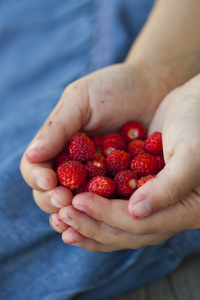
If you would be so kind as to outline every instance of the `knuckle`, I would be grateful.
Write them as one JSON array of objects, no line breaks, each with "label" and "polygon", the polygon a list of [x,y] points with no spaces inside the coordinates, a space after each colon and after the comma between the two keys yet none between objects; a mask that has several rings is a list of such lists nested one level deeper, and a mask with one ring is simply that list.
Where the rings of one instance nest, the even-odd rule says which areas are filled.
[{"label": "knuckle", "polygon": [[[164,205],[164,207],[169,207],[173,205],[175,201],[174,196],[170,190],[165,190],[165,193],[166,197],[165,195],[166,199]],[[176,186],[176,189],[178,189],[178,186]]]},{"label": "knuckle", "polygon": [[134,234],[139,235],[141,235],[151,232],[151,227],[150,227],[148,222],[146,225],[146,220],[144,219],[145,220],[141,220],[141,222],[139,222],[131,228],[131,232]]},{"label": "knuckle", "polygon": [[94,240],[96,240],[97,236],[95,231],[91,229],[88,229],[84,232],[86,233],[82,233],[88,238]]}]

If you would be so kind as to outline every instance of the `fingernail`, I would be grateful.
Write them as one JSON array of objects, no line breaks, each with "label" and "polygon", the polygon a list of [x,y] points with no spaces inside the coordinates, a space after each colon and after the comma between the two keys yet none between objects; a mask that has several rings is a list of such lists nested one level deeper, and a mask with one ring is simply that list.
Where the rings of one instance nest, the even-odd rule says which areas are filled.
[{"label": "fingernail", "polygon": [[64,239],[65,243],[66,243],[70,245],[74,245],[79,246],[82,244],[78,241],[77,240],[74,236],[74,234],[72,234],[71,229],[70,227],[69,229],[65,231],[65,241]]},{"label": "fingernail", "polygon": [[64,223],[59,218],[55,217],[52,222],[51,224],[53,228],[57,231],[61,233],[65,230],[66,230],[67,226],[66,228],[67,225]]},{"label": "fingernail", "polygon": [[68,225],[73,227],[77,225],[73,218],[72,219],[71,215],[68,210],[66,206],[65,208],[61,209],[60,213],[60,217],[63,222]]},{"label": "fingernail", "polygon": [[49,188],[41,181],[42,180],[38,178],[36,181],[37,186],[43,190],[48,190]]},{"label": "fingernail", "polygon": [[54,198],[56,197],[52,196],[50,200],[52,206],[56,208],[61,208],[62,206],[62,204],[57,201],[58,200]]},{"label": "fingernail", "polygon": [[84,207],[80,205],[75,203],[75,205],[73,202],[74,206],[73,204],[74,208],[76,208],[78,210],[83,212],[86,213],[88,212],[87,208]]},{"label": "fingernail", "polygon": [[133,205],[132,210],[132,214],[137,218],[141,218],[145,217],[149,215],[153,212],[153,210],[149,203],[145,200],[143,200]]},{"label": "fingernail", "polygon": [[73,219],[68,219],[63,221],[68,225],[72,227],[76,227],[77,224],[76,223]]}]

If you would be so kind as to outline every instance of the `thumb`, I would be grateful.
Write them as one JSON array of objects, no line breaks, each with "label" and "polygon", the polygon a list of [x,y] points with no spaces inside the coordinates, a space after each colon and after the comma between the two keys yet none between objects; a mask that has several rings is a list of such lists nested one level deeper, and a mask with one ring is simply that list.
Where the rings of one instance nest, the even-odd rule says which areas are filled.
[{"label": "thumb", "polygon": [[64,92],[55,108],[50,115],[36,136],[31,143],[26,152],[26,157],[29,162],[34,163],[38,163],[50,160],[54,157],[63,149],[66,144],[75,133],[83,126],[84,120],[83,116],[87,116],[86,111],[88,107],[88,95],[86,85],[81,84],[77,81],[67,87]]},{"label": "thumb", "polygon": [[153,179],[147,182],[134,193],[129,200],[128,209],[132,217],[137,218],[142,218],[152,214],[160,210],[170,206],[176,203],[181,200],[185,196],[194,188],[198,185],[200,180],[199,176],[200,168],[200,160],[198,154],[193,152],[193,155],[191,155],[190,147],[184,144],[179,144],[176,148],[176,150],[172,156],[166,164],[165,168]]}]

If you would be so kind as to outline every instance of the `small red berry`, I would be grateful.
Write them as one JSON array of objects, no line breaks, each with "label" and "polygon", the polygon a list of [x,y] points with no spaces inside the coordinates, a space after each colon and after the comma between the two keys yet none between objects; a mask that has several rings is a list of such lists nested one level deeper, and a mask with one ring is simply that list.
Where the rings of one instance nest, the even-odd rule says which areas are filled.
[{"label": "small red berry", "polygon": [[149,176],[142,177],[139,179],[137,184],[138,188],[145,184],[146,182],[156,177],[155,175],[147,175]]},{"label": "small red berry", "polygon": [[148,153],[144,153],[137,155],[131,162],[130,168],[138,175],[138,177],[143,177],[149,175],[156,175],[158,172],[158,165],[156,157]]},{"label": "small red berry", "polygon": [[98,152],[95,152],[94,156],[94,160],[98,160],[104,162],[105,161],[105,157],[102,153]]},{"label": "small red berry", "polygon": [[144,140],[146,137],[146,131],[145,127],[141,124],[137,122],[128,122],[122,127],[120,133],[123,138],[128,142],[135,139],[140,139]]},{"label": "small red berry", "polygon": [[81,187],[76,190],[73,191],[73,195],[75,196],[75,195],[83,193],[88,192],[88,187],[87,189],[88,181],[86,181]]},{"label": "small red berry", "polygon": [[144,147],[144,141],[140,139],[135,139],[131,141],[128,145],[127,150],[128,152],[131,156],[133,158],[137,155],[145,152]]},{"label": "small red berry", "polygon": [[125,170],[119,172],[115,175],[114,180],[116,184],[117,194],[123,197],[128,197],[133,194],[133,193],[137,188],[137,184],[138,178],[136,174],[133,171],[129,170]]},{"label": "small red berry", "polygon": [[116,186],[114,180],[108,177],[101,176],[97,176],[95,177],[89,181],[88,186],[88,191],[109,199],[110,198],[114,195],[116,190]]},{"label": "small red berry", "polygon": [[106,158],[105,163],[107,167],[109,173],[114,176],[114,175],[120,171],[124,170],[129,169],[131,158],[130,154],[122,150],[115,150]]},{"label": "small red berry", "polygon": [[69,152],[69,156],[71,160],[75,160],[83,163],[93,159],[94,158],[95,150],[94,144],[90,138],[86,136],[82,136],[82,135],[71,139],[68,150]]},{"label": "small red berry", "polygon": [[105,137],[103,136],[95,136],[91,138],[93,142],[97,152],[97,150],[100,151],[101,151]]},{"label": "small red berry", "polygon": [[159,132],[153,132],[144,142],[144,147],[145,151],[151,154],[156,155],[161,155],[163,153],[162,140],[162,134]]},{"label": "small red berry", "polygon": [[85,166],[87,173],[88,178],[90,179],[99,175],[100,176],[106,176],[107,174],[107,168],[104,162],[103,162],[96,160],[92,160],[94,161],[88,161]]},{"label": "small red berry", "polygon": [[117,150],[126,150],[126,143],[125,141],[120,135],[116,134],[109,134],[104,140],[102,149],[102,153],[106,156],[108,156],[112,151]]},{"label": "small red berry", "polygon": [[165,163],[164,158],[163,156],[156,155],[158,156],[155,156],[157,160],[158,164],[158,170],[160,171],[165,167]]},{"label": "small red berry", "polygon": [[54,159],[55,168],[57,168],[61,163],[69,161],[69,155],[66,149],[63,149]]},{"label": "small red berry", "polygon": [[72,190],[75,190],[81,187],[85,182],[87,178],[87,172],[85,168],[80,162],[76,161],[69,161],[61,164],[58,168],[56,174],[57,172],[58,181],[59,179],[60,184],[65,186]]}]

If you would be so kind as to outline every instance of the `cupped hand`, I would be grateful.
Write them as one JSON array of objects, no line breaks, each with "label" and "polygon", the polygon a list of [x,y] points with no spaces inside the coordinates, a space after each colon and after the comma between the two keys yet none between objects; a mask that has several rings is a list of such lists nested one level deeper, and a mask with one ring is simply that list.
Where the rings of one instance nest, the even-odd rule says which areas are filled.
[{"label": "cupped hand", "polygon": [[77,195],[73,198],[72,205],[69,205],[60,209],[59,213],[51,216],[51,223],[53,223],[55,218],[61,220],[67,227],[64,231],[58,224],[64,242],[71,245],[79,246],[91,251],[98,251],[107,252],[125,249],[136,249],[145,246],[156,244],[168,238],[177,232],[174,230],[171,232],[160,232],[155,225],[163,220],[162,212],[160,212],[159,216],[153,215],[142,220],[136,220],[131,217],[128,211],[128,201],[126,200],[114,199],[110,200],[91,193],[85,193]]},{"label": "cupped hand", "polygon": [[[57,177],[52,167],[51,160],[56,156],[75,133],[79,131],[83,131],[91,135],[117,131],[123,124],[131,120],[135,120],[142,123],[147,126],[148,125],[159,102],[168,87],[163,85],[161,89],[155,88],[161,85],[157,80],[157,77],[152,75],[150,68],[141,67],[135,64],[122,63],[124,64],[114,65],[93,73],[76,81],[68,86],[64,91],[59,102],[31,143],[21,160],[21,171],[25,180],[33,189],[33,193],[35,201],[42,210],[48,213],[57,213],[61,207],[72,204],[72,194],[68,189],[61,186],[57,186]],[[57,223],[60,220],[56,219]]]},{"label": "cupped hand", "polygon": [[117,200],[109,200],[90,193],[80,194],[73,198],[72,205],[61,208],[58,214],[52,215],[58,217],[67,227],[66,231],[61,229],[64,242],[82,247],[90,250],[101,251],[111,251],[130,248],[137,248],[158,243],[181,231],[200,228],[200,158],[199,154],[200,140],[200,121],[199,117],[200,109],[200,76],[196,76],[193,80],[175,90],[166,97],[158,109],[150,126],[150,132],[157,130],[163,131],[163,144],[166,167],[152,180],[148,182],[136,191],[132,196],[129,201],[116,199]]},{"label": "cupped hand", "polygon": [[[133,217],[142,218],[170,206],[178,205],[182,205],[188,208],[198,209],[199,196],[200,180],[200,158],[199,154],[200,140],[200,75],[198,75],[184,85],[176,89],[165,98],[159,107],[149,128],[150,133],[156,130],[162,131],[163,143],[163,151],[166,167],[157,175],[155,180],[148,182],[134,193],[129,202],[129,212]],[[194,226],[196,221],[194,212],[194,216],[190,215]]]}]

